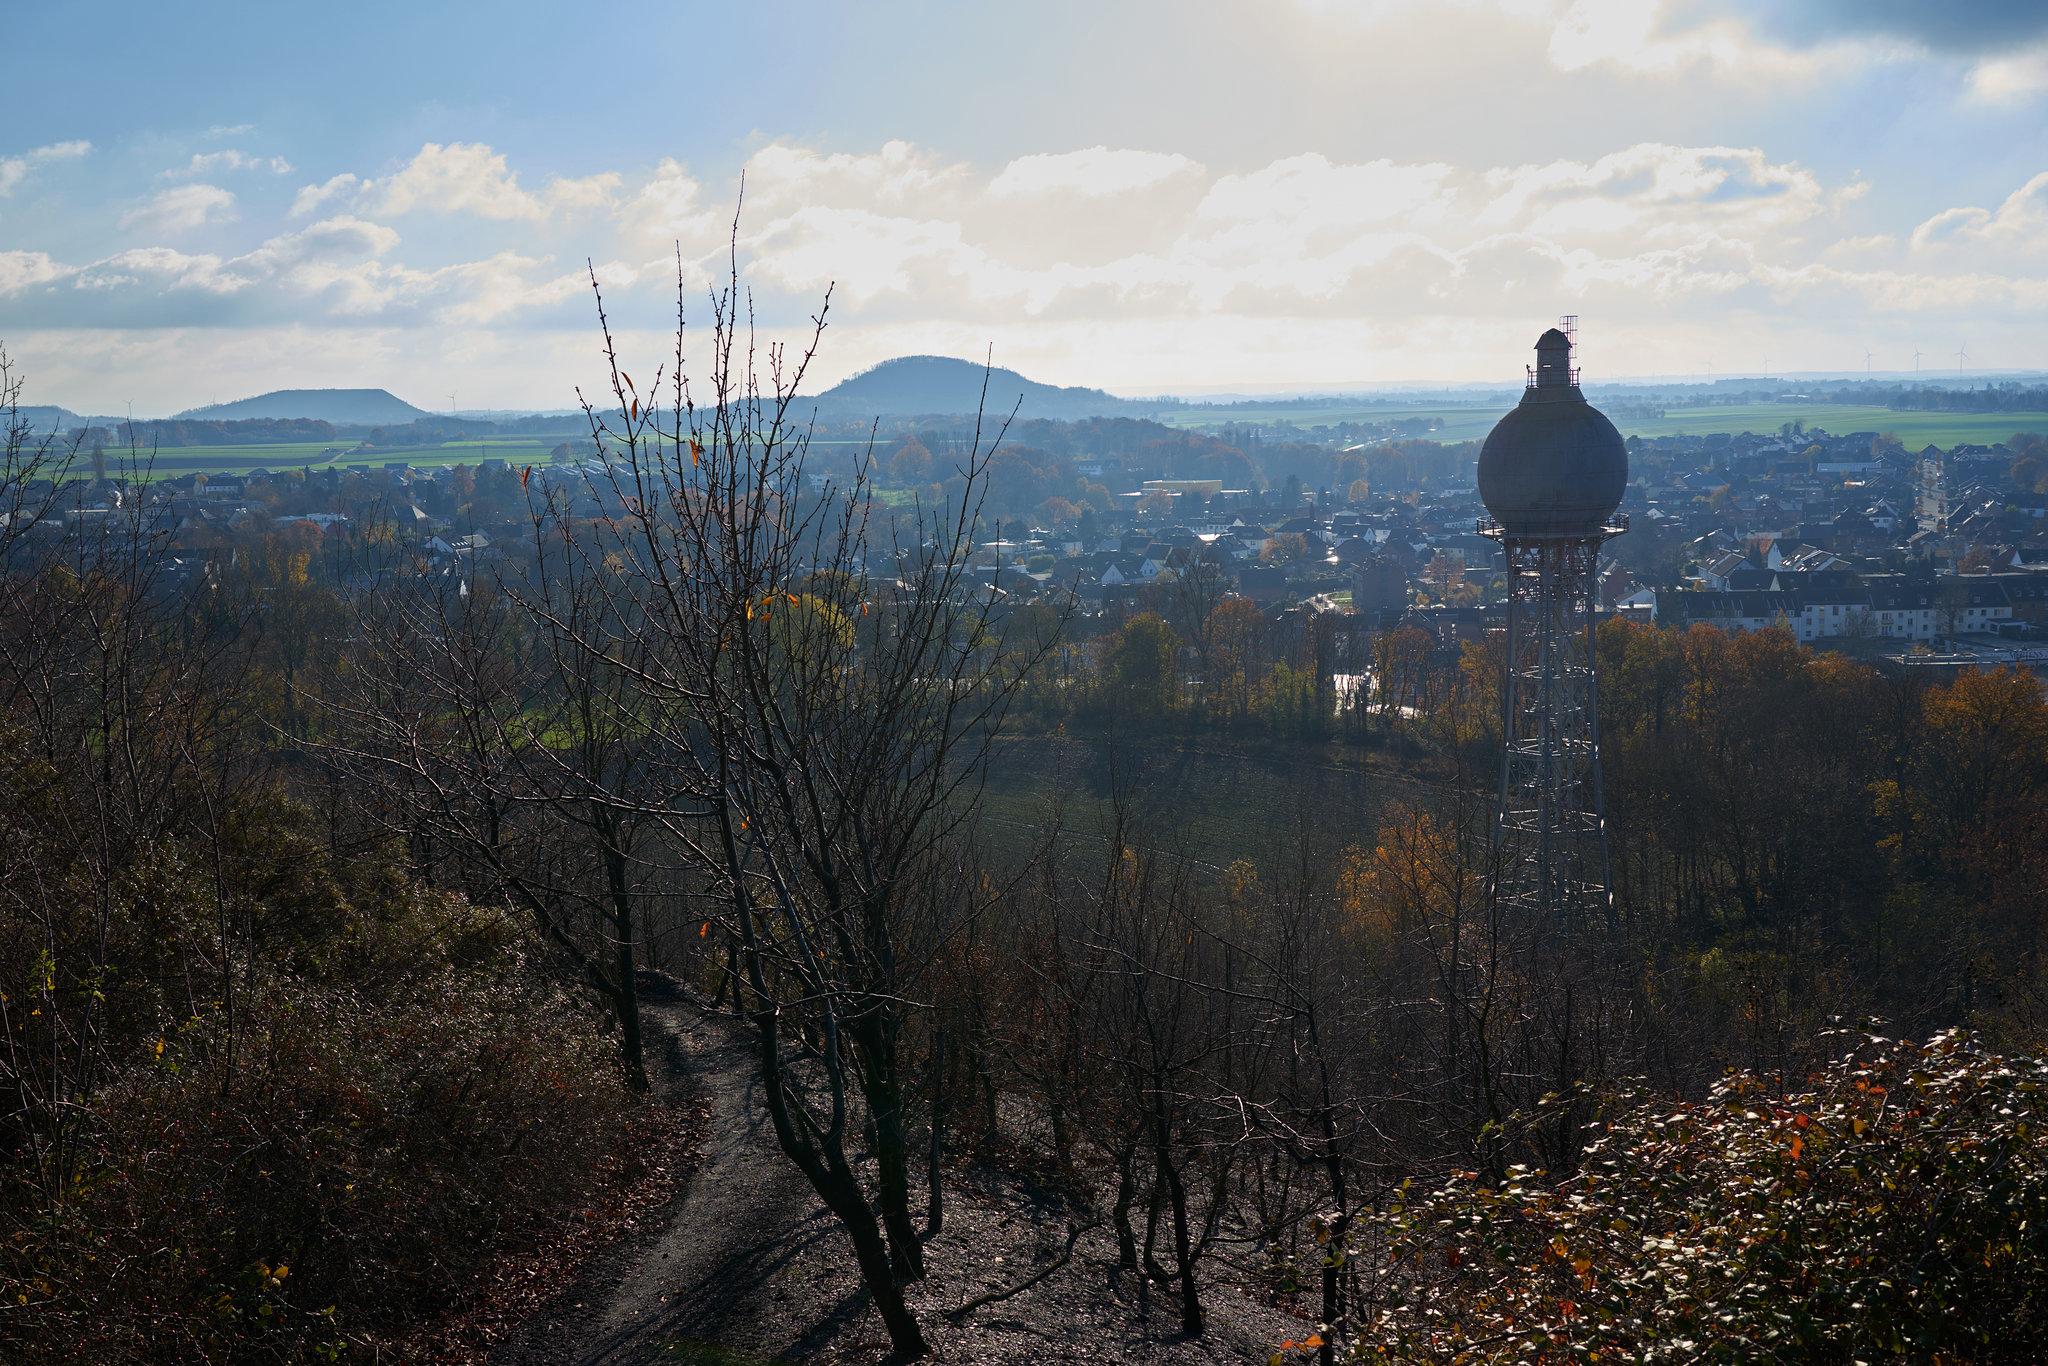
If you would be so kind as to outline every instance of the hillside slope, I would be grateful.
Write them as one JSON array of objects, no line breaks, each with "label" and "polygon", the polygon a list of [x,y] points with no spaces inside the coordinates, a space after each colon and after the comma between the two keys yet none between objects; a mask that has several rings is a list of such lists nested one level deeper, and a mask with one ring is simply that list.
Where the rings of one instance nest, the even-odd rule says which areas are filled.
[{"label": "hillside slope", "polygon": [[[1099,389],[1054,386],[1033,381],[1010,369],[985,370],[979,363],[939,356],[906,356],[885,361],[827,390],[816,399],[821,410],[838,417],[897,415],[962,415],[984,408],[991,414],[1006,416],[1021,402],[1018,415],[1025,418],[1077,419],[1096,416],[1133,415],[1152,411],[1152,405],[1121,399]],[[988,383],[985,404],[983,397],[984,377]]]},{"label": "hillside slope", "polygon": [[183,420],[228,420],[262,418],[300,418],[322,420],[339,425],[406,423],[435,415],[403,401],[384,389],[304,389],[275,391],[247,399],[209,405],[177,414]]}]

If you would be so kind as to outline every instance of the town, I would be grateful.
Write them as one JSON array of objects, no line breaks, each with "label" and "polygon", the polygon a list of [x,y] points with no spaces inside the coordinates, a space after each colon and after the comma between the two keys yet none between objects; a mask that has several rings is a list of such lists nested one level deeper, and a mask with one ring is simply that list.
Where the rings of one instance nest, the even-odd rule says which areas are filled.
[{"label": "town", "polygon": [[[1386,631],[1421,631],[1448,656],[1504,627],[1506,587],[1501,548],[1480,533],[1485,514],[1473,478],[1478,443],[1441,444],[1386,428],[1224,424],[1207,433],[1121,418],[1024,422],[996,454],[982,498],[971,576],[1002,613],[1036,602],[1059,607],[1074,642],[1109,636],[1135,616],[1153,612],[1177,629],[1186,691],[1207,687],[1202,620],[1229,597],[1255,604],[1264,621],[1264,657],[1316,675],[1332,708],[1368,699],[1349,680],[1374,678],[1371,640]],[[1598,612],[1647,625],[1790,630],[1799,641],[1933,679],[2006,664],[2048,673],[2048,443],[2025,431],[2000,444],[1911,449],[1879,429],[1838,434],[1788,423],[1782,432],[1628,438],[1627,532],[1607,543],[1597,576]],[[584,435],[557,441],[539,465],[488,456],[463,464],[399,429],[333,450],[324,469],[250,467],[129,480],[107,470],[107,429],[73,429],[64,440],[98,455],[13,491],[19,508],[49,505],[16,553],[119,527],[158,555],[157,592],[180,593],[274,537],[335,583],[372,572],[466,577],[503,572],[533,558],[536,514],[553,505],[573,524],[624,516],[634,498],[620,453]],[[964,480],[939,478],[963,436],[961,418],[932,418],[865,445],[857,423],[831,427],[807,478],[814,497],[854,481],[856,460],[871,465],[867,493],[886,514],[962,495]],[[892,542],[869,553],[871,576],[888,582],[916,552]],[[441,456],[434,465],[379,458],[391,447]]]}]

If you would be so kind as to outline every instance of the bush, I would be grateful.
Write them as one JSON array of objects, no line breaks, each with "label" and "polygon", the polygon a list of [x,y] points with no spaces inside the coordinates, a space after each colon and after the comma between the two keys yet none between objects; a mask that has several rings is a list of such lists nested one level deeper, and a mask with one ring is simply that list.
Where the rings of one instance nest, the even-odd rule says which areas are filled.
[{"label": "bush", "polygon": [[[266,798],[240,810],[221,855],[165,839],[135,852],[111,884],[104,960],[88,973],[77,946],[94,917],[74,899],[92,886],[64,869],[64,849],[30,839],[19,851],[69,895],[0,902],[10,1081],[17,1099],[71,1090],[62,1105],[19,1103],[5,1130],[11,1159],[0,1171],[0,1280],[14,1311],[0,1315],[0,1358],[161,1362],[318,1362],[399,1338],[471,1287],[494,1253],[586,1199],[605,1160],[626,1140],[636,1105],[584,1012],[526,966],[503,916],[412,882],[383,863],[336,870],[291,805]],[[97,1086],[76,1089],[28,1060],[53,1044],[78,1046],[100,1055]],[[223,884],[240,931],[229,996],[208,929]],[[58,950],[25,953],[37,918]]]},{"label": "bush", "polygon": [[1850,1361],[1880,1357],[1959,1361],[2036,1360],[2048,1333],[2048,1146],[2041,1130],[2048,1062],[1992,1055],[1958,1032],[1919,1045],[1870,1037],[1795,1095],[1775,1095],[1755,1075],[1732,1074],[1701,1104],[1637,1103],[1588,1146],[1580,1174],[1555,1185],[1521,1168],[1493,1188],[1466,1174],[1429,1193],[1409,1190],[1354,1243],[1351,1255],[1371,1278],[1376,1311],[1359,1324],[1351,1352],[1364,1361]]}]

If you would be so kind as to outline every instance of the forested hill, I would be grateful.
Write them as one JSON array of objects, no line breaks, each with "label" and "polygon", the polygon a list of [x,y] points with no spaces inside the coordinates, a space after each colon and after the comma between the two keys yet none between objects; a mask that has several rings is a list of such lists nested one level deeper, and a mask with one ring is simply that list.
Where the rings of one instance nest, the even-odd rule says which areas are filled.
[{"label": "forested hill", "polygon": [[833,417],[967,414],[982,410],[1006,416],[1021,402],[1019,417],[1068,419],[1150,413],[1157,405],[1118,398],[1098,389],[1054,386],[1036,382],[1006,368],[987,370],[979,363],[938,356],[909,356],[887,360],[825,391],[816,399],[822,414]]},{"label": "forested hill", "polygon": [[383,389],[312,389],[275,391],[255,397],[196,408],[177,415],[179,419],[214,421],[245,419],[311,419],[340,425],[405,423],[435,416],[402,400]]}]

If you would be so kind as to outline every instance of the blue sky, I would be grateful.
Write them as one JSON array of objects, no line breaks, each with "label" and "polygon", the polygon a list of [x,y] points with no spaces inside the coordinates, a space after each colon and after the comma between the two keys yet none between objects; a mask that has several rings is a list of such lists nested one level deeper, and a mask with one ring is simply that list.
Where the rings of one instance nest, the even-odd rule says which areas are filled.
[{"label": "blue sky", "polygon": [[0,132],[0,337],[30,377],[30,400],[153,414],[279,387],[381,385],[426,406],[562,407],[597,370],[585,261],[593,261],[635,353],[658,353],[680,248],[694,301],[720,262],[743,172],[740,258],[767,333],[792,338],[835,283],[820,382],[907,351],[995,357],[1039,378],[1140,393],[1514,377],[1534,334],[1561,312],[1581,314],[1592,376],[1819,370],[1940,370],[2048,367],[2048,5],[1884,0],[1291,0],[1042,3],[954,4],[555,5],[9,6],[10,80]]}]

